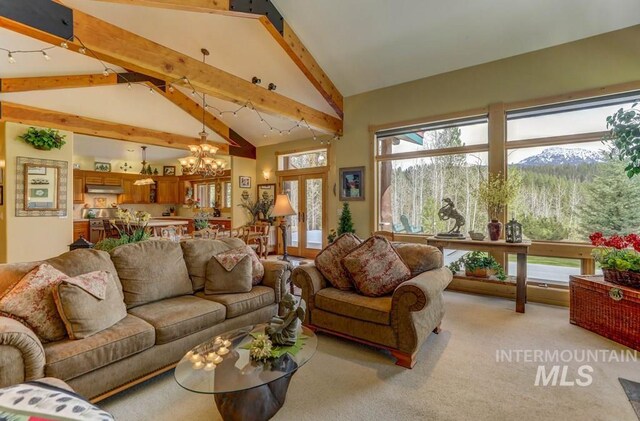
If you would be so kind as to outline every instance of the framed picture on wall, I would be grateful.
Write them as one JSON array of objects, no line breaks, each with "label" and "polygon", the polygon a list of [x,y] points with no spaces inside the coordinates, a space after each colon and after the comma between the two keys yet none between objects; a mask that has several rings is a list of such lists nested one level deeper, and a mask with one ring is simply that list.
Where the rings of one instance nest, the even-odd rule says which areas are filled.
[{"label": "framed picture on wall", "polygon": [[[276,184],[257,184],[257,200],[260,202],[266,204],[265,208],[269,209],[275,204],[276,190]],[[261,219],[265,219],[265,215],[261,215]]]},{"label": "framed picture on wall", "polygon": [[339,194],[340,201],[360,201],[365,200],[365,184],[364,175],[365,167],[352,167],[350,168],[342,168],[339,170],[340,196]]},{"label": "framed picture on wall", "polygon": [[239,179],[239,187],[242,188],[251,188],[251,177],[247,176],[240,176]]},{"label": "framed picture on wall", "polygon": [[110,163],[100,162],[95,162],[94,165],[94,170],[97,172],[111,172],[111,165]]},{"label": "framed picture on wall", "polygon": [[166,176],[175,176],[176,174],[176,166],[163,166],[163,175]]}]

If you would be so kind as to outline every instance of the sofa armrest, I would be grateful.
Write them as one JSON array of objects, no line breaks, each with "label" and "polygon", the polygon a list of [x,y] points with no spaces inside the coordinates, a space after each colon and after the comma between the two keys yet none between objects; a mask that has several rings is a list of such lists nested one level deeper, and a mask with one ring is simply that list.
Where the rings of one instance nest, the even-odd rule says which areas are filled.
[{"label": "sofa armrest", "polygon": [[[24,378],[20,381],[30,381],[44,377],[45,353],[42,344],[34,332],[19,322],[10,318],[4,317],[0,317],[0,345],[16,348],[20,353],[22,357],[22,363],[24,367]],[[0,365],[0,384],[6,382],[1,373],[5,372]],[[11,364],[11,361],[5,361],[0,359],[5,364]]]},{"label": "sofa armrest", "polygon": [[398,339],[399,349],[405,352],[414,352],[432,331],[439,325],[444,313],[444,306],[442,298],[442,293],[452,280],[453,276],[449,268],[443,267],[438,269],[425,272],[399,285],[393,293],[391,313],[391,322]]},{"label": "sofa armrest", "polygon": [[275,292],[276,303],[280,303],[284,295],[287,291],[287,285],[290,280],[291,274],[291,267],[290,263],[277,260],[262,260],[265,271],[262,283],[264,285],[273,288]]},{"label": "sofa armrest", "polygon": [[322,289],[327,287],[327,282],[323,276],[313,263],[297,266],[293,271],[292,277],[295,285],[302,289],[302,298],[306,301],[307,310],[305,316],[305,323],[309,325],[311,312],[315,307],[315,295]]}]

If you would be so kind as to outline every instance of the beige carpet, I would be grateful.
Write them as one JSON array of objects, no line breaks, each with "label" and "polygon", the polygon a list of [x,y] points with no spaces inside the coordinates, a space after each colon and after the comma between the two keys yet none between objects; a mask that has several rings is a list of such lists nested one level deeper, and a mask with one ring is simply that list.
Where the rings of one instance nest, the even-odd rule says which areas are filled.
[{"label": "beige carpet", "polygon": [[[528,303],[526,315],[514,313],[514,302],[501,299],[446,292],[447,311],[441,335],[431,335],[419,355],[419,361],[414,369],[408,370],[395,366],[391,357],[383,352],[321,334],[317,353],[294,377],[284,406],[274,419],[279,420],[585,420],[637,420],[636,416],[617,378],[623,377],[640,382],[640,364],[607,362],[593,364],[593,383],[587,387],[534,386],[538,363],[496,363],[496,350],[540,349],[565,350],[628,349],[568,323],[568,309]],[[188,392],[177,386],[170,372],[101,403],[101,407],[113,413],[118,420],[220,420],[212,397]],[[580,363],[572,362],[567,379],[572,380]]]}]

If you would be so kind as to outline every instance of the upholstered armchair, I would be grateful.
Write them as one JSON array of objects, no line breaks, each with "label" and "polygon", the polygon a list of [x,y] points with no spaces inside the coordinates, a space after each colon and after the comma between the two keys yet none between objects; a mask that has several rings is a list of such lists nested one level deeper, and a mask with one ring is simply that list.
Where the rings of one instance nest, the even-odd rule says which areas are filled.
[{"label": "upholstered armchair", "polygon": [[421,346],[432,332],[439,333],[441,322],[445,312],[442,293],[452,279],[452,272],[442,264],[442,254],[436,249],[427,245],[405,244],[396,248],[415,276],[401,284],[395,289],[392,295],[380,297],[368,297],[353,291],[344,291],[332,287],[314,264],[302,265],[294,269],[292,276],[294,284],[302,289],[302,298],[308,303],[304,324],[312,329],[343,337],[390,351],[397,360],[396,364],[406,368],[412,368],[416,362],[416,356]]}]

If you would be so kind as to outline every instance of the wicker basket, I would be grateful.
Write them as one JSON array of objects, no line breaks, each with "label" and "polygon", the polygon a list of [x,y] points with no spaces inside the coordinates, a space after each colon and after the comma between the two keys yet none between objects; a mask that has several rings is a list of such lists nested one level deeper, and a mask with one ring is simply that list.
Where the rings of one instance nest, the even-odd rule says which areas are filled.
[{"label": "wicker basket", "polygon": [[627,271],[622,271],[607,269],[603,269],[604,279],[609,282],[634,288],[640,288],[640,273]]}]

